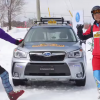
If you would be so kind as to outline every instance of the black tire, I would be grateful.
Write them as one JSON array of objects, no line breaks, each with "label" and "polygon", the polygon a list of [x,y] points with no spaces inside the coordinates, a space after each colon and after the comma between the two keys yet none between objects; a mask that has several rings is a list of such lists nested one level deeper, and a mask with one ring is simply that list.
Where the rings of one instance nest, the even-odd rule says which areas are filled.
[{"label": "black tire", "polygon": [[83,79],[79,80],[75,80],[76,86],[85,86],[86,82],[86,77]]},{"label": "black tire", "polygon": [[25,86],[25,80],[16,79],[12,79],[13,85],[16,86],[20,86],[18,85]]}]

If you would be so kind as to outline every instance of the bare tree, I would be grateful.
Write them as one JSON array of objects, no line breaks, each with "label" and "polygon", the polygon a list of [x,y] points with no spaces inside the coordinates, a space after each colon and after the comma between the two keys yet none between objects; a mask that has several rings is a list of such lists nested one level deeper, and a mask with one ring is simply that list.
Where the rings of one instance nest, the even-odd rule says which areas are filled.
[{"label": "bare tree", "polygon": [[21,11],[24,5],[25,5],[25,1],[23,0],[5,0],[6,10],[7,8],[7,13],[8,17],[7,15],[8,19],[9,30],[11,30],[11,23],[12,19],[19,15],[20,13],[21,15]]},{"label": "bare tree", "polygon": [[5,13],[5,4],[4,0],[0,0],[0,18],[1,28],[3,25],[1,24],[3,24]]}]

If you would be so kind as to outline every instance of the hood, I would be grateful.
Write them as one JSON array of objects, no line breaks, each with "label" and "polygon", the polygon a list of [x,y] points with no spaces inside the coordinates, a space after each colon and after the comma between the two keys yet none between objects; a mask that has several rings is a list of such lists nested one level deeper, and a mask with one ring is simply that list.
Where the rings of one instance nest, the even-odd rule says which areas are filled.
[{"label": "hood", "polygon": [[81,47],[79,43],[80,42],[47,42],[49,43],[43,42],[35,42],[33,43],[25,43],[23,47],[19,47],[19,49],[22,49],[27,52],[34,51],[67,51],[68,52],[79,49]]}]

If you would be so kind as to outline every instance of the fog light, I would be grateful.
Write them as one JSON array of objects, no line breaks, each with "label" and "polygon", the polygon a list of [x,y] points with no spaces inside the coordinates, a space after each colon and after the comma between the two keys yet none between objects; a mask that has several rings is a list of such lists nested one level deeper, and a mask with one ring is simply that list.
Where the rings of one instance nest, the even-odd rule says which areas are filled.
[{"label": "fog light", "polygon": [[83,73],[81,72],[77,74],[76,73],[76,77],[80,78],[83,77]]},{"label": "fog light", "polygon": [[19,73],[15,72],[14,73],[14,77],[19,77]]}]

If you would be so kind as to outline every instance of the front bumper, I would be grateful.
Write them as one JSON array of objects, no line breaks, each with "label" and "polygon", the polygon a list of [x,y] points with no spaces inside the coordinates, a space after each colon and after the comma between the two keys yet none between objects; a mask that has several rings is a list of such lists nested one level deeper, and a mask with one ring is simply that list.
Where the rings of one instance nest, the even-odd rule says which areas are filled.
[{"label": "front bumper", "polygon": [[71,80],[69,79],[75,80],[84,79],[86,74],[85,75],[86,66],[86,62],[84,58],[84,57],[82,58],[67,58],[63,61],[41,61],[43,62],[39,61],[33,61],[22,59],[17,59],[13,58],[12,63],[12,78],[15,79],[20,79],[35,80],[33,81],[37,80],[39,81],[48,80],[62,80],[60,81],[65,80]]}]

